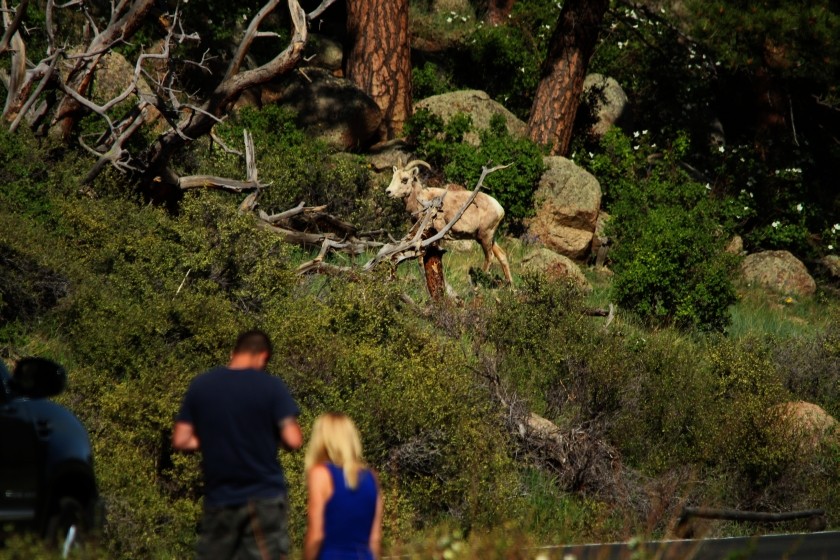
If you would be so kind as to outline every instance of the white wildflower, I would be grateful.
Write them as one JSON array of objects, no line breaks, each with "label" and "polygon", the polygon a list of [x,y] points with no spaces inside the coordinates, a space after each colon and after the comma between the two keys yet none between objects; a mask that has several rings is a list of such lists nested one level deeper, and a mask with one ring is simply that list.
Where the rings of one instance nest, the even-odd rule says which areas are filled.
[{"label": "white wildflower", "polygon": [[827,247],[828,250],[830,251],[834,249],[834,246],[830,244]]},{"label": "white wildflower", "polygon": [[802,212],[803,208],[804,208],[802,204],[800,203],[798,204],[797,204],[796,208],[798,212]]},{"label": "white wildflower", "polygon": [[709,183],[706,183],[705,185],[705,189],[707,190],[711,190],[711,187]]},{"label": "white wildflower", "polygon": [[832,230],[835,231],[840,231],[840,223],[837,223],[833,225]]},{"label": "white wildflower", "polygon": [[452,17],[447,17],[446,22],[448,23],[452,23],[453,20]]},{"label": "white wildflower", "polygon": [[640,147],[639,145],[635,145],[633,148],[634,150],[638,150]]},{"label": "white wildflower", "polygon": [[773,228],[777,228],[781,225],[780,221],[773,221],[771,224],[771,225]]},{"label": "white wildflower", "polygon": [[640,132],[639,131],[635,131],[633,134],[634,139],[635,138],[638,138],[640,136]]},{"label": "white wildflower", "polygon": [[724,146],[720,146],[719,145],[718,150],[720,153],[724,153],[725,152],[725,148]]}]

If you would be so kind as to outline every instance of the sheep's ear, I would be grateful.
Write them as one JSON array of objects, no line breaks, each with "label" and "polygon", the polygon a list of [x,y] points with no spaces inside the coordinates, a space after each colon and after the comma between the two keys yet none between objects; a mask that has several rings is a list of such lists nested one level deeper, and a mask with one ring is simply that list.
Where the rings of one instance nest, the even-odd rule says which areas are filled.
[{"label": "sheep's ear", "polygon": [[398,167],[397,166],[393,166],[393,171],[395,174],[398,170]]}]

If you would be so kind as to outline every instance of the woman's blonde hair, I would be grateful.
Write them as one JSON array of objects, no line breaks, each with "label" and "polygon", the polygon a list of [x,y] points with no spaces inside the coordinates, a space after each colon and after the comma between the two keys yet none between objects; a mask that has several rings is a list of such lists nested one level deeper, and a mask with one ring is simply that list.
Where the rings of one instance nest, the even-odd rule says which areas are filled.
[{"label": "woman's blonde hair", "polygon": [[331,462],[343,469],[346,483],[352,489],[357,488],[359,480],[359,471],[365,467],[362,456],[362,447],[359,433],[354,423],[347,415],[340,413],[327,413],[320,416],[315,420],[305,458],[305,467],[306,471],[319,464],[326,462]]}]

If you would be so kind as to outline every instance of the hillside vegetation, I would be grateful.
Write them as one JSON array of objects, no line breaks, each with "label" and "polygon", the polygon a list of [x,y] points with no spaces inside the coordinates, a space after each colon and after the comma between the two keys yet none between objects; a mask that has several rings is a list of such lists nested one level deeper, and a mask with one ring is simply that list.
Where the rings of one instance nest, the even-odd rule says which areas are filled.
[{"label": "hillside vegetation", "polygon": [[[705,19],[689,17],[698,4],[718,7],[728,30],[753,25],[790,27],[792,14],[776,3],[762,3],[769,22],[748,17],[750,3],[698,2],[685,2],[686,13],[673,15],[666,3],[648,2],[646,15],[615,2],[592,68],[617,77],[635,101],[636,131],[615,129],[602,138],[576,133],[573,158],[600,180],[611,222],[611,270],[586,269],[592,291],[518,266],[534,240],[522,234],[542,166],[542,148],[512,136],[498,120],[475,147],[460,142],[472,123],[463,115],[446,124],[420,112],[408,126],[414,149],[448,179],[470,184],[487,160],[509,157],[515,168],[487,185],[511,210],[502,240],[513,266],[516,289],[494,288],[493,276],[469,275],[481,253],[448,252],[443,263],[459,300],[430,302],[415,263],[344,276],[296,276],[295,269],[315,253],[287,244],[236,209],[245,195],[198,190],[185,193],[175,208],[156,205],[136,191],[132,177],[108,169],[92,185],[80,185],[92,162],[82,149],[23,130],[0,129],[0,355],[7,363],[28,355],[48,356],[67,366],[70,387],[59,400],[80,417],[90,432],[108,522],[102,535],[78,554],[85,558],[170,559],[190,557],[201,507],[199,458],[173,453],[168,440],[173,417],[192,377],[227,358],[238,331],[257,326],[271,334],[276,352],[268,370],[286,380],[300,405],[305,436],[316,416],[328,410],[346,411],[360,427],[368,461],[380,472],[385,498],[385,549],[424,558],[533,558],[529,545],[671,535],[683,505],[769,511],[823,508],[829,528],[840,528],[840,432],[816,438],[778,406],[804,400],[840,419],[840,301],[836,284],[821,275],[815,296],[794,299],[739,282],[737,257],[722,251],[733,234],[743,236],[746,250],[789,249],[811,266],[840,244],[838,199],[828,180],[839,153],[826,127],[798,122],[800,139],[780,134],[768,142],[744,122],[720,148],[708,145],[708,118],[722,87],[735,87],[759,45],[718,42]],[[557,16],[557,2],[519,0],[506,26],[482,25],[480,1],[455,14],[425,0],[412,3],[413,33],[441,48],[415,52],[415,95],[479,86],[519,115],[527,112],[548,36]],[[399,238],[407,229],[403,207],[383,195],[386,181],[362,155],[335,153],[297,128],[289,111],[270,107],[232,114],[215,132],[232,146],[246,128],[254,135],[261,177],[272,182],[258,201],[267,212],[287,209],[302,200],[321,205],[363,229],[384,229]],[[779,79],[792,86],[824,85],[831,76],[804,68],[840,16],[826,7],[810,40],[795,38],[804,63],[779,69]],[[243,161],[202,139],[179,160],[180,172],[240,176]],[[306,525],[302,455],[280,455],[291,487],[291,533],[298,552]],[[554,424],[569,444],[561,449],[537,445],[524,429],[531,412]],[[51,558],[57,556],[24,535],[7,543],[6,558]],[[700,534],[749,534],[772,530],[763,525],[716,523],[697,527]],[[586,313],[618,302],[614,322]],[[805,522],[790,522],[771,529],[804,530]],[[837,91],[825,89],[824,103],[837,103]]]}]

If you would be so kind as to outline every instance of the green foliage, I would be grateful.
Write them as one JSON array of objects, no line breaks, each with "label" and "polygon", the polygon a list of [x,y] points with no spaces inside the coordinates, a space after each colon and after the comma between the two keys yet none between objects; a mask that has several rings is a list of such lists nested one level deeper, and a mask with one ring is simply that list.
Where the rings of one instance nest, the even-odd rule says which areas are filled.
[{"label": "green foliage", "polygon": [[731,258],[722,251],[727,238],[720,219],[719,203],[710,197],[703,185],[691,181],[678,164],[688,148],[687,138],[679,136],[660,159],[649,162],[650,148],[643,145],[644,140],[632,140],[615,130],[605,136],[602,153],[592,156],[587,163],[594,174],[600,178],[608,197],[610,216],[609,232],[616,245],[611,252],[616,274],[613,290],[618,303],[655,325],[673,324],[681,327],[723,331],[730,321],[728,308],[736,299],[730,279]]},{"label": "green foliage", "polygon": [[764,486],[779,476],[787,465],[794,459],[796,451],[796,440],[785,436],[777,414],[773,414],[771,407],[784,401],[786,396],[780,375],[763,347],[749,340],[735,343],[721,342],[710,351],[711,373],[714,379],[719,421],[713,441],[713,448],[707,450],[713,458],[734,469],[754,488]]},{"label": "green foliage", "polygon": [[[221,125],[216,127],[217,134],[230,146],[241,146],[243,129],[249,130],[253,137],[257,152],[257,164],[261,179],[270,185],[260,193],[259,204],[267,212],[287,210],[304,200],[308,205],[327,205],[329,212],[350,222],[363,229],[393,228],[397,224],[394,215],[402,217],[402,213],[383,212],[382,208],[391,208],[383,189],[375,188],[367,166],[362,158],[346,154],[331,154],[326,144],[310,139],[295,123],[295,114],[278,106],[270,106],[260,110],[245,108]],[[242,157],[225,152],[202,141],[194,146],[184,161],[184,171],[231,177],[242,177],[244,173],[244,161]]]},{"label": "green foliage", "polygon": [[455,90],[451,82],[451,76],[444,71],[440,66],[432,62],[427,61],[420,67],[414,67],[412,70],[412,94],[415,99],[421,99]]},{"label": "green foliage", "polygon": [[457,114],[445,123],[440,118],[425,110],[418,110],[406,125],[406,131],[417,143],[417,153],[434,167],[443,169],[445,181],[460,184],[472,190],[480,177],[482,166],[511,164],[509,168],[498,171],[488,176],[484,183],[486,192],[498,200],[505,210],[506,219],[502,226],[510,231],[520,231],[523,226],[522,221],[533,213],[533,194],[545,168],[540,148],[528,139],[515,138],[507,130],[504,119],[501,115],[494,115],[488,129],[476,132],[480,143],[477,147],[464,140],[467,134],[476,134],[469,115]]},{"label": "green foliage", "polygon": [[[525,29],[515,26],[480,26],[465,42],[462,53],[455,57],[455,68],[453,73],[465,87],[482,89],[521,118],[527,118],[531,108],[533,94],[539,81],[541,59],[531,38]],[[498,79],[502,75],[506,79]]]},{"label": "green foliage", "polygon": [[[786,77],[833,83],[840,57],[840,52],[835,40],[840,30],[840,10],[835,3],[828,0],[809,2],[787,2],[776,0],[763,2],[759,5],[745,0],[702,2],[694,0],[687,5],[691,13],[693,31],[713,49],[718,60],[730,68],[746,68],[752,70],[767,65]],[[736,31],[721,36],[720,29]]]}]

